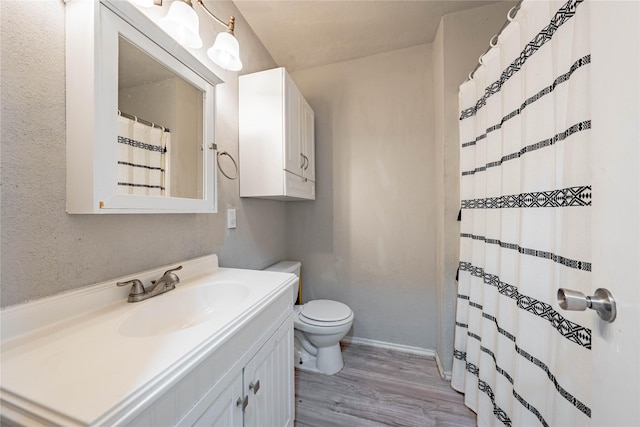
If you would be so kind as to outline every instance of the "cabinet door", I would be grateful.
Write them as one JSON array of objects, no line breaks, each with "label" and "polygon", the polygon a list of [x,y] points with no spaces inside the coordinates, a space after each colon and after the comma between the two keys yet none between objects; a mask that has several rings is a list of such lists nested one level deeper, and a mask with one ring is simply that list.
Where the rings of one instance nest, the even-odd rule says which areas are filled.
[{"label": "cabinet door", "polygon": [[[214,141],[215,84],[223,82],[188,51],[175,42],[166,32],[151,23],[147,17],[128,1],[66,1],[65,6],[66,52],[66,112],[66,209],[69,214],[174,213],[217,212],[214,159],[214,150],[200,151],[200,146]],[[180,176],[182,181],[185,171],[202,172],[198,178],[194,176],[182,194],[151,195],[140,192],[129,194],[118,183],[123,175],[133,171],[119,170],[118,162],[131,159],[119,159],[118,128],[118,110],[170,127],[173,137],[172,152],[173,176]],[[181,116],[168,112],[178,110],[185,98],[167,95],[164,90],[153,90],[154,97],[148,95],[158,83],[145,85],[145,97],[128,104],[117,102],[134,95],[119,96],[120,79],[125,70],[149,83],[154,79],[142,71],[147,67],[135,66],[127,59],[126,50],[134,57],[152,63],[154,71],[161,69],[174,76],[173,80],[188,88],[190,102],[199,107],[197,113]],[[157,186],[166,187],[171,181],[171,173],[165,168],[166,182],[147,182],[143,179],[134,183],[137,190]],[[199,122],[197,134],[190,138],[173,138],[179,133],[193,130],[195,120]],[[189,152],[197,154],[179,159],[175,153],[181,147],[181,153]],[[204,189],[197,186],[198,181],[209,183]],[[197,140],[198,144],[185,146],[186,142]]]},{"label": "cabinet door", "polygon": [[303,177],[315,182],[315,144],[314,121],[314,112],[306,101],[303,98],[301,103],[302,109],[302,123],[301,144],[302,152],[305,157],[305,163],[303,167]]},{"label": "cabinet door", "polygon": [[285,71],[284,78],[284,110],[285,108],[284,126],[285,142],[284,140],[285,165],[284,169],[292,173],[302,176],[304,163],[301,147],[301,110],[303,100],[297,88],[289,76]]},{"label": "cabinet door", "polygon": [[278,427],[293,426],[294,414],[294,380],[293,355],[293,328],[292,319],[290,316],[269,341],[261,349],[247,365],[244,371],[244,394],[249,397],[248,405],[245,411],[245,427],[258,427],[263,426]]},{"label": "cabinet door", "polygon": [[206,410],[198,420],[194,424],[194,426],[201,427],[243,427],[243,410],[242,401],[243,397],[242,380],[242,372],[238,372],[238,374],[227,389],[224,390]]}]

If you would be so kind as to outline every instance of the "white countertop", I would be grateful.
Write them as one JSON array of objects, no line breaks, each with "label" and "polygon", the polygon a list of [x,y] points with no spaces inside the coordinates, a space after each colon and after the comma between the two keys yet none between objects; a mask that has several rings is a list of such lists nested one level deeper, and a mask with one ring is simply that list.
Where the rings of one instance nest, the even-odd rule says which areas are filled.
[{"label": "white countertop", "polygon": [[[182,280],[174,290],[138,303],[126,303],[129,287],[116,289],[115,282],[138,277],[148,284],[149,277],[157,278],[172,265],[102,283],[82,290],[2,310],[1,379],[0,395],[3,402],[58,419],[64,424],[92,425],[107,413],[116,411],[128,400],[138,398],[168,377],[182,371],[217,346],[222,345],[228,333],[256,313],[269,301],[289,289],[296,279],[293,274],[248,270],[219,268],[215,255],[181,263],[183,268],[178,274]],[[144,304],[157,304],[159,318],[173,314],[167,302],[191,287],[201,286],[213,282],[237,283],[249,288],[248,296],[235,306],[225,307],[225,316],[217,316],[207,321],[172,332],[133,337],[121,328],[127,317]],[[89,308],[87,302],[95,303]]]}]

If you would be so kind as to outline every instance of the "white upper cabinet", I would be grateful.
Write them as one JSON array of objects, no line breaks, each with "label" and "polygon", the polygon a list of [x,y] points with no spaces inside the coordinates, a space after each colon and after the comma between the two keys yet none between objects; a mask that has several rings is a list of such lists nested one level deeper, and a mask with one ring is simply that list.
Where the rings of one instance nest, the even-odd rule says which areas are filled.
[{"label": "white upper cabinet", "polygon": [[127,1],[68,0],[65,4],[66,28],[67,212],[79,214],[128,213],[167,213],[216,212],[215,152],[214,133],[215,85],[222,82],[211,70],[178,44],[143,13]]},{"label": "white upper cabinet", "polygon": [[315,168],[314,113],[284,68],[278,68],[246,75],[239,77],[239,141],[240,163],[240,197],[254,197],[281,200],[315,200]]},{"label": "white upper cabinet", "polygon": [[301,152],[303,155],[306,162],[303,166],[303,176],[307,178],[311,181],[315,182],[315,151],[314,112],[306,101],[302,103],[302,118],[301,141]]},{"label": "white upper cabinet", "polygon": [[302,97],[288,74],[283,71],[284,79],[284,85],[285,113],[283,119],[283,123],[285,130],[284,146],[285,152],[285,164],[284,169],[292,173],[302,176],[303,171],[302,167],[304,163],[303,159],[301,143],[302,113]]}]

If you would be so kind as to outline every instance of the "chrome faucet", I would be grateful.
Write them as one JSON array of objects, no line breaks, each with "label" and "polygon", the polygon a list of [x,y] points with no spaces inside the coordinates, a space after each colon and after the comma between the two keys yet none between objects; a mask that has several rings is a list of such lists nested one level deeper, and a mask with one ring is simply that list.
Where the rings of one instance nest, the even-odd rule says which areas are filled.
[{"label": "chrome faucet", "polygon": [[151,287],[145,288],[139,279],[135,279],[123,282],[117,282],[117,286],[133,285],[128,297],[128,302],[132,303],[142,301],[169,291],[175,289],[175,285],[179,283],[180,279],[174,272],[182,269],[182,265],[166,271],[160,279],[151,282]]}]

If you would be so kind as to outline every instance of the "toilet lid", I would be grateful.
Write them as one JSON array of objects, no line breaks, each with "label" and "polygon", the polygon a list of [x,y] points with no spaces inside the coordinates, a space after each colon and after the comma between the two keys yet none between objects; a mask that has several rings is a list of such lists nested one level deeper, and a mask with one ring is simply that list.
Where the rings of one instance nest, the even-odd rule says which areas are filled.
[{"label": "toilet lid", "polygon": [[301,316],[310,320],[317,321],[331,322],[340,321],[348,318],[352,313],[350,308],[346,305],[337,301],[327,300],[315,300],[305,303],[300,313]]}]

